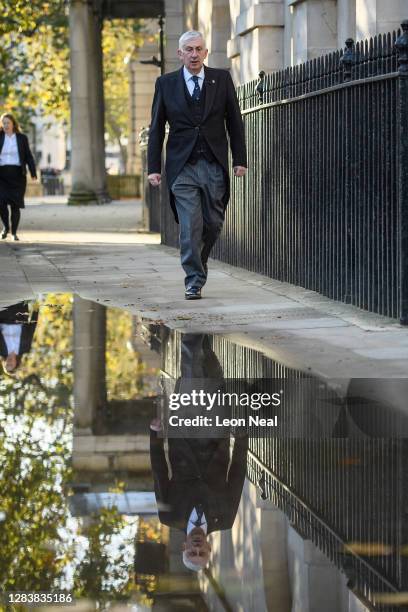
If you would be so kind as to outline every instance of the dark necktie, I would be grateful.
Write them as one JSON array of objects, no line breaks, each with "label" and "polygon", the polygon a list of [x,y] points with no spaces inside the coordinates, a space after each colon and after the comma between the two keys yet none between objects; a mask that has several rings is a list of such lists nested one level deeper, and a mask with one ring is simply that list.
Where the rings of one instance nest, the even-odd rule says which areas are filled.
[{"label": "dark necktie", "polygon": [[197,519],[193,522],[195,526],[196,527],[200,527],[202,524],[203,508],[201,504],[200,504],[196,507]]},{"label": "dark necktie", "polygon": [[200,97],[201,90],[200,89],[198,76],[197,75],[193,75],[192,78],[194,82],[194,89],[192,95],[192,99],[197,102],[199,101]]}]

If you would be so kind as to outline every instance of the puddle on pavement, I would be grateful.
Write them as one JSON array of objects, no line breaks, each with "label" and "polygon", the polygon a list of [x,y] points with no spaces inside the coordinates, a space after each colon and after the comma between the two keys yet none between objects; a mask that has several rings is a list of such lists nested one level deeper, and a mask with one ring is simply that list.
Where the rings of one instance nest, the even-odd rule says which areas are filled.
[{"label": "puddle on pavement", "polygon": [[[73,593],[79,609],[209,610],[341,612],[354,609],[397,610],[406,609],[408,537],[406,516],[408,504],[405,381],[333,381],[328,385],[220,336],[185,334],[143,321],[128,313],[70,295],[52,295],[30,303],[22,302],[0,312],[0,352],[3,358],[0,391],[0,593],[27,592],[2,609],[26,609],[27,593]],[[182,406],[183,393],[192,400],[194,388],[218,399],[211,409],[204,401],[202,419],[218,410],[225,417],[229,412],[220,408],[220,391],[252,402],[231,408],[234,419],[225,428],[169,426],[170,417],[185,418],[199,415],[197,406]],[[253,402],[267,393],[285,396],[280,405],[257,408]],[[247,413],[278,421],[278,426],[239,422]]]}]

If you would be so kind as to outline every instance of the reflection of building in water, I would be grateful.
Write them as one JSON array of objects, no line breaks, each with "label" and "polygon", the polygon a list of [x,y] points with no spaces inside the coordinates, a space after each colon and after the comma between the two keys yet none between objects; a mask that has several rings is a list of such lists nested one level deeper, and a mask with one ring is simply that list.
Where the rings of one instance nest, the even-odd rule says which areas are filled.
[{"label": "reflection of building in water", "polygon": [[[255,427],[251,430],[245,483],[241,500],[227,529],[215,530],[208,536],[212,547],[211,561],[205,573],[197,577],[183,567],[181,549],[185,535],[182,530],[170,526],[165,551],[156,549],[162,555],[154,609],[179,609],[196,599],[197,610],[201,604],[199,585],[210,610],[224,609],[335,612],[363,611],[374,598],[373,593],[405,590],[405,501],[404,472],[406,445],[402,440],[372,440],[383,432],[393,435],[404,430],[403,419],[392,418],[392,409],[399,406],[405,390],[396,384],[381,382],[381,389],[375,389],[372,381],[352,381],[345,393],[331,394],[323,412],[313,408],[313,398],[293,393],[281,415],[292,435],[286,440],[271,436],[259,438]],[[144,430],[139,430],[139,418],[133,420],[136,403],[109,404],[106,383],[106,310],[85,300],[75,299],[75,364],[76,424],[74,458],[82,483],[91,483],[91,488],[104,491],[118,474],[127,474],[127,482],[137,491],[154,487],[141,468],[147,458],[147,435],[149,420],[156,410],[148,408],[141,419]],[[206,338],[206,347],[202,336],[182,338],[178,332],[170,333],[161,327],[149,328],[138,325],[137,329],[155,351],[161,351],[161,369],[174,380],[189,376],[205,377],[204,363],[213,363],[212,378],[219,378],[219,369],[223,370],[223,376],[243,379],[251,389],[255,377],[301,381],[303,374],[221,337]],[[140,471],[124,470],[125,455],[132,456]],[[389,406],[372,402],[382,394],[389,400]],[[362,398],[370,399],[367,410],[358,409],[365,406]],[[159,365],[151,353],[149,363]],[[193,349],[197,340],[200,358]],[[145,445],[136,448],[136,439]],[[123,444],[131,439],[131,449]],[[191,361],[181,360],[190,353]],[[137,350],[137,341],[133,336],[132,343]]]},{"label": "reflection of building in water", "polygon": [[[74,415],[73,465],[77,483],[88,483],[89,487],[96,490],[105,490],[120,479],[132,490],[148,490],[152,488],[150,474],[148,424],[155,412],[155,397],[132,397],[108,399],[106,373],[106,358],[110,348],[106,344],[106,307],[75,296],[74,301],[74,391],[75,408]],[[129,337],[128,342],[133,344],[133,349],[142,348],[138,341]]]},{"label": "reflection of building in water", "polygon": [[[211,610],[222,610],[220,598],[225,598],[232,609],[326,612],[353,612],[371,609],[378,593],[392,594],[407,590],[408,575],[403,545],[406,541],[404,468],[407,444],[395,436],[406,435],[407,425],[403,399],[406,395],[407,382],[353,380],[345,392],[327,391],[324,412],[311,409],[316,402],[316,396],[293,392],[280,414],[290,435],[283,439],[274,433],[260,437],[256,427],[251,427],[248,453],[247,480],[237,516],[231,530],[212,534],[213,559],[208,571],[200,577],[200,584]],[[251,349],[237,345],[222,337],[212,337],[211,345],[224,371],[224,378],[237,378],[248,381],[248,387],[253,388],[253,378],[299,381],[305,374],[278,363]],[[179,356],[182,345],[182,335],[174,331],[163,343],[162,367],[171,378],[180,376]],[[377,603],[376,610],[391,610],[395,608]],[[376,439],[380,435],[394,436],[387,439]]]}]

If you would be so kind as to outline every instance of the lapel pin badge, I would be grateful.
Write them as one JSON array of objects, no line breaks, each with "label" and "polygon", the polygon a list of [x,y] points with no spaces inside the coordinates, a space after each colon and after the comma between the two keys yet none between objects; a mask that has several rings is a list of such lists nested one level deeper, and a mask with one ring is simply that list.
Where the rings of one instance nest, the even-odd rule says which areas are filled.
[{"label": "lapel pin badge", "polygon": [[211,82],[214,84],[215,82],[214,78]]}]

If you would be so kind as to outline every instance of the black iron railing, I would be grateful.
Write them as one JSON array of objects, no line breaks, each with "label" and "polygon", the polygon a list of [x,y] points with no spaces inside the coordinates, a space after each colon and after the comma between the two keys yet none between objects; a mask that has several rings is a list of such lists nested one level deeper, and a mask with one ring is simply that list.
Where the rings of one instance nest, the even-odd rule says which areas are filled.
[{"label": "black iron railing", "polygon": [[[270,500],[287,515],[292,527],[305,539],[311,540],[347,577],[349,587],[370,609],[389,612],[401,609],[396,603],[381,604],[381,596],[406,592],[406,563],[404,557],[404,512],[401,505],[404,488],[400,479],[401,463],[406,456],[406,442],[391,440],[322,440],[313,442],[297,440],[280,442],[279,448],[264,439],[262,448],[250,449],[247,469],[248,478],[260,488],[262,498]],[[274,458],[279,467],[278,473],[271,469],[269,458]]]},{"label": "black iron railing", "polygon": [[[228,263],[319,292],[331,298],[408,322],[408,20],[401,25],[403,30],[356,43],[347,39],[345,49],[272,74],[260,73],[260,78],[239,87],[237,92],[244,120],[248,150],[248,175],[242,179],[232,178],[231,200],[227,210],[224,230],[212,256]],[[162,243],[177,247],[177,229],[168,205],[166,190],[161,190],[161,225]]]}]

